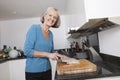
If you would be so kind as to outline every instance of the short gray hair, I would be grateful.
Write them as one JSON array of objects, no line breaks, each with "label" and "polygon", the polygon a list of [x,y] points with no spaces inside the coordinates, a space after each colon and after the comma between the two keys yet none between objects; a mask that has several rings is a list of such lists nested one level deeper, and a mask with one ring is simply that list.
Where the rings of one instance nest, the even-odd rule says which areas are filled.
[{"label": "short gray hair", "polygon": [[[45,11],[41,17],[40,21],[42,22],[40,23],[44,23],[44,16],[50,11],[48,10],[53,10],[57,12],[59,11],[55,8],[53,7],[48,7],[46,11]],[[55,28],[59,28],[61,22],[59,14],[58,13],[58,17],[56,23],[51,27]]]}]

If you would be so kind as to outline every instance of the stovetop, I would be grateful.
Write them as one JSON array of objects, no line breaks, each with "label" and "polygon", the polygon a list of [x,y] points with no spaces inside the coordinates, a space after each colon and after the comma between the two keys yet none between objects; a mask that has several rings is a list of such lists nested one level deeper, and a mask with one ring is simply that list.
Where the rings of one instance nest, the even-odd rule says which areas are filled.
[{"label": "stovetop", "polygon": [[114,73],[104,68],[102,68],[101,73],[102,75],[107,74],[112,74]]}]

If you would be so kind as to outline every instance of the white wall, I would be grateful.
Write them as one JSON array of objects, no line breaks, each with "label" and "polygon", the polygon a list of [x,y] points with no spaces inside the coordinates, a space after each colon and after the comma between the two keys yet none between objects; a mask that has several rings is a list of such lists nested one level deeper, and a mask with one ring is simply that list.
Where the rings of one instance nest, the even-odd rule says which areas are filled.
[{"label": "white wall", "polygon": [[120,0],[85,0],[85,4],[86,14],[87,19],[96,18],[111,17],[120,16],[120,6],[119,2],[120,4]]},{"label": "white wall", "polygon": [[3,45],[7,45],[12,47],[16,46],[17,48],[21,48],[22,50],[23,47],[26,34],[27,31],[30,26],[30,25],[34,24],[39,23],[39,18],[35,18],[31,19],[22,19],[18,20],[4,21],[1,22],[2,26],[1,27],[1,49]]},{"label": "white wall", "polygon": [[68,31],[67,29],[69,28],[66,26],[66,19],[65,21],[66,16],[62,16],[61,19],[62,17],[61,24],[60,28],[55,29],[57,28],[51,28],[52,31],[54,36],[54,41],[55,49],[60,49],[69,48],[70,46],[70,44],[68,40],[67,39],[68,33],[67,35]]},{"label": "white wall", "polygon": [[66,12],[67,12],[66,18],[64,19],[66,19],[66,23],[67,25],[66,26],[71,28],[75,28],[76,29],[85,23],[86,21],[85,9],[84,4],[84,0],[68,0]]},{"label": "white wall", "polygon": [[[98,36],[99,38],[100,52],[106,54],[117,56],[119,56],[120,58],[120,26],[118,26],[118,27],[110,29],[105,31],[99,32]],[[110,17],[109,20],[114,22],[120,25],[120,17]]]},{"label": "white wall", "polygon": [[[7,45],[12,47],[16,46],[18,48],[23,49],[25,37],[26,35],[26,33],[29,27],[33,24],[37,24],[41,23],[38,21],[41,19],[37,18],[31,18],[27,19],[14,20],[6,21],[1,21],[0,24],[1,25],[3,26],[0,26],[1,28],[1,49],[3,45]],[[66,30],[65,26],[66,27],[65,25],[61,25],[61,27],[55,30],[57,31],[54,32],[55,48],[59,49],[57,48],[63,48],[68,47],[66,43],[67,42],[66,37],[65,33],[66,35],[65,28]],[[63,20],[62,19],[62,24],[65,24]],[[65,17],[63,16],[62,16],[61,19]]]},{"label": "white wall", "polygon": [[80,15],[81,14],[85,15],[84,1],[85,0],[68,0],[67,4],[66,8],[67,6],[67,11],[66,9],[67,14],[76,14]]},{"label": "white wall", "polygon": [[99,38],[100,52],[102,53],[111,55],[118,56],[120,57],[120,25],[119,27],[111,29],[105,31],[99,32]]},{"label": "white wall", "polygon": [[[0,26],[0,45],[1,47],[1,24]],[[2,48],[0,48],[0,49],[1,49]]]}]

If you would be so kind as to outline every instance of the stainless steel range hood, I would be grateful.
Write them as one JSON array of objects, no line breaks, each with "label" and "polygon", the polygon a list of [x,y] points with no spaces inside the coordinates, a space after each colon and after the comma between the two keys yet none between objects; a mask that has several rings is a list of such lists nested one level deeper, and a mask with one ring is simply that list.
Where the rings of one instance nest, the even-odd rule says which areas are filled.
[{"label": "stainless steel range hood", "polygon": [[100,31],[106,30],[112,28],[119,26],[119,25],[111,21],[107,18],[98,18],[96,19],[89,19],[89,21],[87,22],[77,30],[70,30],[69,34],[72,34],[71,37],[76,38],[78,38],[80,36],[84,36],[99,32]]},{"label": "stainless steel range hood", "polygon": [[80,29],[88,29],[93,28],[101,24],[105,23],[108,19],[106,18],[101,18],[99,19],[89,19],[89,21],[84,24],[84,25],[79,28]]},{"label": "stainless steel range hood", "polygon": [[119,25],[111,21],[107,18],[99,18],[97,19],[88,19],[90,20],[83,25],[83,26],[78,29],[78,30],[89,29],[95,29],[96,28],[97,29],[98,27],[99,31],[110,28],[112,28],[116,26],[117,26]]}]

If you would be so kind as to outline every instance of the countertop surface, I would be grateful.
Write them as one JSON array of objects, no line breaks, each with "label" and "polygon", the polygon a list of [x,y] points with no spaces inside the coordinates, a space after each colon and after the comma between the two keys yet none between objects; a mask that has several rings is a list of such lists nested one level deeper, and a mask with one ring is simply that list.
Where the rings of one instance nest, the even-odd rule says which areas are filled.
[{"label": "countertop surface", "polygon": [[25,59],[27,57],[18,57],[16,58],[10,58],[0,59],[0,64],[1,64],[8,61],[15,60]]},{"label": "countertop surface", "polygon": [[[101,61],[103,62],[95,62],[95,63],[97,66],[97,71],[95,72],[90,72],[86,73],[76,74],[72,75],[74,74],[70,75],[62,75],[60,76],[61,75],[58,76],[56,72],[56,76],[55,80],[80,80],[93,79],[102,78],[120,76],[120,66],[118,66],[114,64],[112,64],[109,62]],[[17,57],[19,58],[14,58],[4,59],[0,59],[0,64],[4,63],[8,61],[15,60],[25,59],[27,57]]]},{"label": "countertop surface", "polygon": [[120,76],[115,76],[111,77],[105,77],[99,78],[89,79],[85,79],[88,80],[120,80]]},{"label": "countertop surface", "polygon": [[56,75],[56,80],[83,80],[88,79],[99,78],[116,76],[120,76],[120,67],[109,63],[110,62],[97,62],[95,63],[97,66],[97,71],[95,72],[91,72],[78,74],[64,75]]}]

